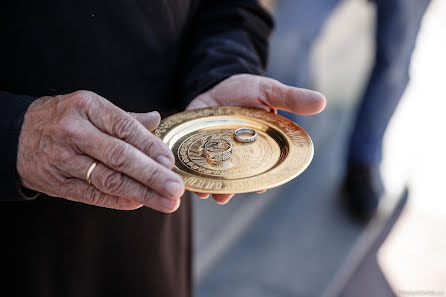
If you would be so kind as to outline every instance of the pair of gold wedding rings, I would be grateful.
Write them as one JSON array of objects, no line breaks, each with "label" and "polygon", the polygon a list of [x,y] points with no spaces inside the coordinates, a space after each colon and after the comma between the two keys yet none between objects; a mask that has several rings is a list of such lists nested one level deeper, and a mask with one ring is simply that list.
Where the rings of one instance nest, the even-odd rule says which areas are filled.
[{"label": "pair of gold wedding rings", "polygon": [[[203,145],[202,149],[205,156],[209,163],[221,163],[231,158],[233,148],[232,143],[224,139],[210,139]],[[234,131],[234,137],[237,141],[245,143],[249,143],[255,141],[257,137],[257,133],[255,130],[247,128],[240,128]]]},{"label": "pair of gold wedding rings", "polygon": [[220,163],[229,159],[232,155],[232,143],[224,139],[209,139],[203,146],[203,152],[207,160],[212,163]]}]

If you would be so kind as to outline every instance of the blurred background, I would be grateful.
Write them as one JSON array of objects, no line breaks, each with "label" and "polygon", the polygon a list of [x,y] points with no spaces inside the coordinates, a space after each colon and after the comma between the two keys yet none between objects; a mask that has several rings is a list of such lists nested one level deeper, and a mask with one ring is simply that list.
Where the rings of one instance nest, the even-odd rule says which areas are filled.
[{"label": "blurred background", "polygon": [[378,212],[371,220],[357,221],[349,215],[342,203],[345,194],[342,190],[346,173],[346,155],[356,111],[366,87],[375,61],[377,8],[375,2],[363,0],[278,0],[263,1],[276,18],[276,29],[272,38],[270,63],[267,74],[288,84],[316,89],[327,97],[327,108],[317,116],[292,118],[312,136],[315,148],[315,156],[309,168],[293,181],[263,194],[238,195],[225,206],[218,205],[211,199],[206,200],[194,199],[195,265],[194,278],[197,297],[330,296],[446,296],[446,94],[446,0],[432,0],[423,17],[413,53],[407,53],[410,58],[410,81],[384,135],[383,156],[379,169],[386,190],[379,200]]}]

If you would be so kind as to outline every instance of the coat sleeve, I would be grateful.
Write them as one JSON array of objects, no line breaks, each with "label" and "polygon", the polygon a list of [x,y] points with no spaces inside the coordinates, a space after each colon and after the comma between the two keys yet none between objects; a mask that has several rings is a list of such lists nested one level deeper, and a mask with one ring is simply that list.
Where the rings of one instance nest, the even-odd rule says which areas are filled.
[{"label": "coat sleeve", "polygon": [[267,62],[268,46],[268,39],[273,26],[273,21],[269,14],[255,0],[209,0],[200,2],[187,35],[187,41],[185,50],[186,58],[182,82],[183,86],[181,95],[184,104],[188,104],[195,97],[221,81],[235,74],[244,73],[262,75]]},{"label": "coat sleeve", "polygon": [[16,169],[18,142],[24,115],[31,104],[36,98],[24,95],[19,95],[6,92],[0,90],[0,100],[1,104],[0,115],[0,131],[2,138],[0,149],[0,179],[1,183],[0,190],[0,201],[26,200],[35,198],[39,193],[31,191],[24,188],[19,185],[19,179]]}]

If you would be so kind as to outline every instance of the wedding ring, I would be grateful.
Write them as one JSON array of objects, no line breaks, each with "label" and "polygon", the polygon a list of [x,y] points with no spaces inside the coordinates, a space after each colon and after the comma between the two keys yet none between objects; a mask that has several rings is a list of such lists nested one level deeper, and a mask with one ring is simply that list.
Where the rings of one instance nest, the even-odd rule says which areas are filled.
[{"label": "wedding ring", "polygon": [[220,163],[229,159],[232,155],[232,145],[229,141],[222,139],[211,139],[206,142],[203,146],[203,151],[206,158],[209,162],[214,163]]},{"label": "wedding ring", "polygon": [[97,161],[94,161],[90,166],[87,172],[86,176],[86,180],[89,185],[93,185],[91,183],[91,176],[94,170],[98,163]]},{"label": "wedding ring", "polygon": [[255,141],[257,137],[257,133],[255,130],[248,128],[240,128],[236,130],[235,129],[234,135],[235,139],[240,142],[249,143]]}]

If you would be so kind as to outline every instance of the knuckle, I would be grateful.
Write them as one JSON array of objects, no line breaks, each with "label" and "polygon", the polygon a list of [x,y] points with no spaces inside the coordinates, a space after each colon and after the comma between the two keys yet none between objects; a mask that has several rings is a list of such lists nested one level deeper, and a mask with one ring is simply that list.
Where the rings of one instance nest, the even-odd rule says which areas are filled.
[{"label": "knuckle", "polygon": [[274,92],[274,86],[275,84],[263,79],[259,81],[259,88],[262,99],[263,98],[267,100],[269,100],[269,99]]},{"label": "knuckle", "polygon": [[[147,138],[144,142],[142,147],[142,151],[147,154],[148,153],[156,149],[156,140],[151,136],[152,137],[147,137]],[[162,149],[158,150],[161,151],[161,150]]]},{"label": "knuckle", "polygon": [[77,126],[68,118],[62,118],[54,128],[55,130],[55,134],[63,138],[72,138],[76,137],[79,133]]},{"label": "knuckle", "polygon": [[86,191],[84,198],[86,203],[89,204],[95,205],[99,203],[103,194],[102,192],[93,187],[89,187]]},{"label": "knuckle", "polygon": [[58,164],[67,164],[68,161],[70,161],[72,155],[69,151],[62,149],[58,149],[54,151],[52,155],[53,160]]},{"label": "knuckle", "polygon": [[88,96],[92,94],[93,94],[93,92],[86,90],[78,90],[74,92],[73,95],[77,97],[83,97]]},{"label": "knuckle", "polygon": [[110,173],[105,175],[102,182],[104,188],[106,192],[111,193],[117,193],[121,192],[125,185],[125,180],[124,175],[118,172],[112,172]]},{"label": "knuckle", "polygon": [[161,177],[162,175],[161,170],[159,166],[154,166],[151,171],[149,175],[148,174],[148,178],[147,182],[152,185],[153,185],[157,184],[161,182]]},{"label": "knuckle", "polygon": [[125,140],[132,136],[135,130],[137,129],[136,120],[135,120],[129,116],[130,117],[120,116],[114,121],[114,122],[112,130],[114,135],[118,136],[117,137]]},{"label": "knuckle", "polygon": [[152,134],[149,134],[149,136],[145,138],[143,143],[141,145],[141,151],[155,159],[160,155],[169,156],[174,160],[174,156],[172,152],[167,145],[158,138]]},{"label": "knuckle", "polygon": [[259,81],[259,89],[263,92],[265,96],[269,97],[273,96],[277,96],[280,90],[280,85],[281,85],[279,81],[271,78],[262,77]]},{"label": "knuckle", "polygon": [[149,190],[151,189],[145,188],[142,191],[141,195],[144,205],[148,206],[152,206],[155,205],[155,200],[159,198],[156,193],[156,192]]},{"label": "knuckle", "polygon": [[52,120],[47,126],[43,127],[43,133],[52,138],[58,139],[62,138],[63,139],[75,137],[78,135],[80,130],[78,125],[70,114],[64,113],[59,117]]},{"label": "knuckle", "polygon": [[124,144],[115,144],[111,146],[106,150],[105,154],[105,158],[108,162],[108,163],[112,168],[119,169],[124,167],[131,158],[131,152],[130,147]]},{"label": "knuckle", "polygon": [[[53,146],[51,146],[51,150],[57,149],[64,150],[65,145],[68,145],[74,143],[80,139],[82,139],[82,134],[78,132],[77,128],[73,127],[70,127],[70,125],[60,124],[55,124],[47,127],[44,130],[43,136],[50,141]],[[55,156],[51,156],[54,158],[59,157],[63,157],[65,156],[63,152],[56,152],[52,151],[52,153],[58,154]]]},{"label": "knuckle", "polygon": [[86,110],[90,108],[91,105],[96,103],[98,100],[98,96],[93,92],[85,90],[79,90],[81,91],[77,91],[72,95],[76,98],[75,103],[75,104],[82,109]]}]

